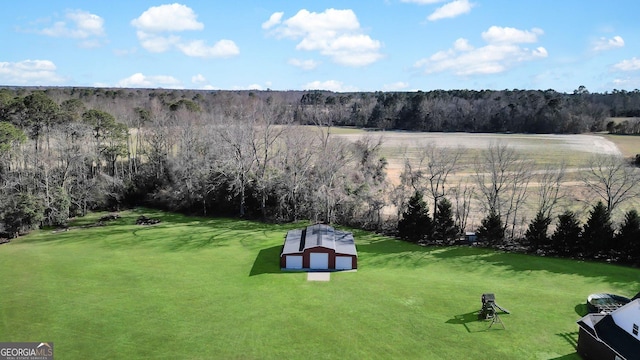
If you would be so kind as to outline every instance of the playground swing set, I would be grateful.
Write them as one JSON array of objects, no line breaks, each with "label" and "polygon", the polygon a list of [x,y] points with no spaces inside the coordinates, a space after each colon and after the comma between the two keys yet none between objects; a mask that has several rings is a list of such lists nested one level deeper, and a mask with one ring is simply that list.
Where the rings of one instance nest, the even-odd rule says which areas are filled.
[{"label": "playground swing set", "polygon": [[478,320],[491,320],[491,324],[489,325],[489,329],[496,323],[501,325],[505,330],[506,328],[499,316],[499,312],[509,314],[510,312],[496,303],[495,300],[495,295],[492,293],[483,293],[482,296],[482,309],[478,313]]}]

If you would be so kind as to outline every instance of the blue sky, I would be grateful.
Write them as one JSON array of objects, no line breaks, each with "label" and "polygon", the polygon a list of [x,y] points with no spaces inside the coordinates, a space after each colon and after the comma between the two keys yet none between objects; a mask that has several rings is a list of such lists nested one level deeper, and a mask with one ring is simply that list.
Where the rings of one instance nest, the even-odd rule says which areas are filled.
[{"label": "blue sky", "polygon": [[444,89],[552,89],[569,93],[583,84],[591,92],[640,89],[640,3],[636,0],[548,0],[526,1],[504,0],[340,0],[289,1],[247,0],[228,1],[184,0],[176,3],[144,0],[34,0],[8,2],[0,13],[0,85],[153,88],[290,90],[323,89],[335,91],[406,91]]}]

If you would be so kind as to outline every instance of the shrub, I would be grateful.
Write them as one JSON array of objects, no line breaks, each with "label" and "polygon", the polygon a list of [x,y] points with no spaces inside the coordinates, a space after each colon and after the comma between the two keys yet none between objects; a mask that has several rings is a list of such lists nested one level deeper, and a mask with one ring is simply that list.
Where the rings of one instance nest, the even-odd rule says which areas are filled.
[{"label": "shrub", "polygon": [[478,239],[491,245],[494,245],[502,243],[504,239],[504,228],[501,219],[500,215],[492,211],[491,211],[487,217],[482,220],[481,225],[476,232]]},{"label": "shrub", "polygon": [[578,252],[581,239],[582,229],[575,213],[567,210],[562,214],[558,216],[558,224],[552,236],[552,249],[561,254],[567,255]]}]

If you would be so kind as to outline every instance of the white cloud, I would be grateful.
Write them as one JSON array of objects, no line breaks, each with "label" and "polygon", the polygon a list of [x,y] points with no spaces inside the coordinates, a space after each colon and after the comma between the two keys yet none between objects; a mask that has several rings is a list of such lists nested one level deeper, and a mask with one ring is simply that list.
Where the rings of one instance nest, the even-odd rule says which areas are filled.
[{"label": "white cloud", "polygon": [[383,85],[383,90],[386,91],[398,91],[406,89],[409,87],[409,83],[400,81],[391,84],[387,84]]},{"label": "white cloud", "polygon": [[175,3],[173,4],[150,7],[137,18],[131,21],[131,25],[137,29],[137,36],[142,47],[151,52],[160,53],[175,49],[190,57],[215,58],[223,58],[238,55],[240,51],[237,45],[231,40],[223,39],[218,41],[212,46],[207,45],[204,40],[183,40],[176,32],[204,29],[204,24],[197,21],[197,14],[190,8],[185,5]]},{"label": "white cloud", "polygon": [[325,90],[337,92],[355,92],[359,90],[355,87],[351,86],[345,86],[342,82],[335,80],[329,80],[327,81],[315,81],[308,83],[303,86],[303,89],[310,90]]},{"label": "white cloud", "polygon": [[272,28],[272,27],[281,23],[282,16],[284,15],[284,12],[277,12],[272,14],[268,20],[262,24],[262,28],[266,30],[267,29]]},{"label": "white cloud", "polygon": [[185,55],[193,57],[214,58],[231,57],[239,54],[239,49],[233,41],[224,39],[219,41],[212,46],[207,46],[203,40],[197,40],[186,43],[177,43],[176,47],[184,53]]},{"label": "white cloud", "polygon": [[113,52],[116,56],[127,56],[132,55],[137,53],[137,48],[135,47],[133,47],[129,49],[114,49]]},{"label": "white cloud", "polygon": [[469,42],[468,40],[463,38],[458,38],[454,43],[454,49],[460,51],[468,51],[473,50],[473,46],[469,44]]},{"label": "white cloud", "polygon": [[544,58],[548,57],[548,53],[546,49],[543,47],[537,47],[536,49],[531,51],[531,53],[534,57],[539,58]]},{"label": "white cloud", "polygon": [[549,55],[544,46],[531,49],[522,46],[518,44],[537,42],[537,36],[544,32],[538,28],[527,31],[510,28],[502,28],[493,26],[488,30],[482,33],[482,37],[489,44],[476,48],[469,44],[468,40],[462,38],[455,41],[452,48],[435,53],[429,57],[417,61],[414,66],[418,68],[423,68],[427,74],[449,71],[457,75],[464,76],[479,74],[492,74],[504,72],[518,63],[545,58]]},{"label": "white cloud", "polygon": [[191,81],[192,83],[197,84],[202,84],[207,82],[207,80],[202,74],[198,74],[193,76],[192,75]]},{"label": "white cloud", "polygon": [[131,25],[142,31],[149,32],[170,32],[190,30],[202,30],[204,25],[196,20],[197,16],[192,9],[185,5],[174,3],[175,4],[155,6],[151,7],[140,15],[139,17],[131,21]]},{"label": "white cloud", "polygon": [[276,30],[284,37],[297,38],[302,37],[306,40],[312,40],[319,41],[326,37],[334,37],[341,33],[359,30],[360,25],[355,14],[351,9],[339,10],[331,8],[321,13],[311,12],[305,9],[300,10],[296,15],[284,21],[283,25]]},{"label": "white cloud", "polygon": [[141,73],[135,73],[129,77],[121,80],[116,84],[117,87],[132,88],[183,88],[180,81],[172,76],[164,75],[147,76]]},{"label": "white cloud", "polygon": [[445,1],[446,0],[401,0],[401,2],[406,3],[414,3],[420,5],[424,5],[437,3]]},{"label": "white cloud", "polygon": [[104,20],[100,16],[81,10],[70,10],[65,13],[65,21],[57,21],[50,27],[45,28],[41,30],[37,30],[37,33],[48,36],[54,37],[78,39],[82,41],[78,44],[82,47],[87,48],[99,47],[104,44],[99,38],[105,37]]},{"label": "white cloud", "polygon": [[40,31],[41,34],[54,37],[64,37],[80,39],[85,39],[94,36],[103,36],[105,33],[103,25],[104,25],[104,21],[100,16],[81,10],[71,10],[66,13],[65,18],[74,23],[70,25],[64,21],[55,22],[52,27],[46,28]]},{"label": "white cloud", "polygon": [[181,40],[179,36],[172,35],[170,36],[161,36],[154,34],[138,31],[137,35],[142,47],[151,52],[158,53],[166,52],[175,46],[179,44]]},{"label": "white cloud", "polygon": [[640,78],[638,77],[627,77],[625,78],[617,78],[612,81],[610,86],[614,88],[636,89],[640,88]]},{"label": "white cloud", "polygon": [[65,79],[56,73],[56,66],[51,60],[25,60],[18,62],[0,62],[0,83],[7,85],[56,85],[63,82]]},{"label": "white cloud", "polygon": [[305,60],[296,59],[294,58],[295,59],[290,59],[288,62],[289,64],[300,68],[304,70],[312,70],[316,68],[321,63],[311,59]]},{"label": "white cloud", "polygon": [[[300,41],[296,46],[297,50],[312,51],[317,51],[321,54],[330,58],[336,63],[349,66],[364,66],[375,62],[383,57],[379,51],[383,44],[363,33],[355,13],[351,9],[344,10],[328,9],[321,13],[310,12],[303,8],[296,15],[277,24],[270,33],[279,38],[287,38]],[[270,20],[275,16],[271,15]]]},{"label": "white cloud", "polygon": [[233,86],[232,89],[235,90],[255,90],[259,91],[264,90],[264,87],[262,85],[258,84],[251,84],[247,86]]},{"label": "white cloud", "polygon": [[593,44],[592,51],[602,51],[609,50],[615,48],[624,47],[625,43],[623,38],[620,36],[615,36],[609,39],[602,37],[596,40]]},{"label": "white cloud", "polygon": [[633,57],[632,59],[624,60],[614,65],[613,68],[614,70],[623,71],[633,71],[640,70],[640,59]]},{"label": "white cloud", "polygon": [[77,29],[76,33],[79,37],[84,38],[94,35],[95,36],[101,36],[105,34],[104,27],[104,20],[99,16],[85,11],[79,10],[74,11],[67,12],[67,17],[76,23]]},{"label": "white cloud", "polygon": [[531,31],[527,30],[521,30],[509,27],[505,27],[491,26],[488,30],[482,33],[482,37],[486,42],[496,44],[532,43],[538,42],[538,35],[544,34],[543,30],[534,27]]},{"label": "white cloud", "polygon": [[78,45],[79,47],[87,49],[92,48],[96,48],[102,46],[104,43],[101,41],[97,39],[89,39],[81,41]]},{"label": "white cloud", "polygon": [[430,21],[434,21],[447,18],[453,18],[463,14],[469,13],[474,5],[467,0],[456,0],[442,6],[438,8],[430,15],[426,18]]}]

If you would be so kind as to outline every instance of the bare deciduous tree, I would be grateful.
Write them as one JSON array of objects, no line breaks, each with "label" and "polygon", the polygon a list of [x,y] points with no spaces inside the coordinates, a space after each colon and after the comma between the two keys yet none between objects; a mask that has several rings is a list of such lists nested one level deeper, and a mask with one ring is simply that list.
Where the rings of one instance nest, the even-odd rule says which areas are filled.
[{"label": "bare deciduous tree", "polygon": [[391,203],[395,206],[397,220],[399,220],[404,212],[409,198],[419,189],[418,179],[416,178],[414,168],[406,146],[400,151],[403,155],[403,169],[399,176],[400,182],[393,187],[390,198]]},{"label": "bare deciduous tree", "polygon": [[465,232],[471,208],[471,201],[474,195],[473,187],[470,186],[468,182],[460,180],[457,186],[452,188],[451,191],[454,199],[455,207],[455,220],[457,225],[461,232]]},{"label": "bare deciduous tree", "polygon": [[526,198],[528,185],[532,174],[531,166],[513,149],[502,143],[493,143],[477,157],[475,163],[475,172],[474,176],[480,195],[481,205],[487,212],[499,215],[503,221],[505,229],[511,225],[511,236],[513,236],[517,222],[517,215]]},{"label": "bare deciduous tree", "polygon": [[621,156],[598,154],[591,157],[586,165],[587,172],[582,173],[581,179],[591,194],[595,195],[605,203],[608,212],[611,213],[618,206],[626,201],[639,195],[640,193],[640,174],[639,169],[631,166]]},{"label": "bare deciduous tree", "polygon": [[386,187],[387,189],[386,172],[387,162],[385,158],[381,157],[380,153],[383,142],[383,137],[372,138],[367,136],[356,141],[353,146],[356,165],[352,180],[356,188],[353,192],[356,198],[355,202],[365,208],[361,216],[361,223],[366,226],[373,224],[375,227],[379,227],[381,223],[381,212],[386,203]]},{"label": "bare deciduous tree", "polygon": [[346,170],[347,164],[351,163],[352,157],[348,144],[340,139],[335,139],[331,137],[327,137],[322,148],[318,152],[313,167],[312,177],[310,183],[314,187],[313,191],[314,195],[314,208],[316,221],[324,221],[330,223],[334,222],[336,206],[344,200],[346,195],[343,191],[347,175]]},{"label": "bare deciduous tree", "polygon": [[433,144],[428,144],[422,151],[421,162],[426,168],[425,176],[428,182],[429,192],[434,201],[432,214],[436,215],[438,202],[447,195],[445,186],[447,181],[448,176],[456,170],[459,159],[463,156],[466,150],[462,147],[452,148],[438,147]]},{"label": "bare deciduous tree", "polygon": [[251,110],[251,114],[256,133],[252,143],[252,149],[256,165],[256,186],[260,194],[260,202],[261,212],[263,219],[267,217],[266,208],[266,202],[268,197],[267,188],[271,185],[271,181],[274,177],[271,168],[273,160],[277,152],[281,149],[277,143],[283,135],[289,128],[285,125],[277,125],[280,124],[289,124],[290,118],[287,113],[287,109],[284,104],[271,100],[267,102],[253,102]]},{"label": "bare deciduous tree", "polygon": [[316,136],[304,131],[302,132],[286,132],[283,137],[283,151],[278,153],[277,162],[278,172],[278,177],[276,181],[280,183],[282,190],[279,197],[279,205],[282,216],[291,220],[297,221],[301,215],[301,208],[305,208],[310,200],[309,196],[305,196],[305,189],[308,189],[309,177],[315,161],[315,149],[318,145]]},{"label": "bare deciduous tree", "polygon": [[457,170],[459,161],[466,151],[464,147],[449,148],[447,147],[439,147],[432,143],[431,143],[419,148],[417,161],[408,157],[405,151],[404,169],[401,178],[404,183],[412,187],[414,192],[418,191],[429,194],[433,200],[433,214],[437,213],[437,206],[439,201],[446,196],[447,192],[446,186],[448,177]]},{"label": "bare deciduous tree", "polygon": [[176,198],[180,203],[181,208],[190,206],[193,204],[201,204],[203,213],[206,214],[206,184],[213,165],[210,154],[215,148],[209,145],[206,135],[205,125],[201,121],[200,114],[184,111],[180,117],[180,130],[178,135],[177,152],[175,159],[175,177],[180,191],[174,192]]},{"label": "bare deciduous tree", "polygon": [[563,161],[558,168],[550,165],[545,166],[541,171],[538,184],[538,196],[537,213],[542,214],[545,218],[550,219],[554,208],[563,197],[561,192],[562,186],[562,182],[565,176],[566,170],[566,165]]},{"label": "bare deciduous tree", "polygon": [[156,179],[163,179],[165,175],[165,171],[169,157],[174,147],[176,140],[176,136],[175,119],[170,116],[159,101],[154,99],[151,103],[151,108],[148,115],[147,127],[144,129],[143,134],[139,133],[138,134],[144,142],[142,145],[146,159],[150,164],[155,173]]},{"label": "bare deciduous tree", "polygon": [[233,193],[239,197],[239,214],[241,217],[245,216],[246,192],[251,179],[252,173],[255,171],[256,159],[253,147],[255,136],[255,118],[247,115],[244,108],[237,108],[231,117],[219,119],[220,123],[218,125],[219,134],[222,144],[226,149],[223,153],[223,157],[219,169],[231,181]]}]

